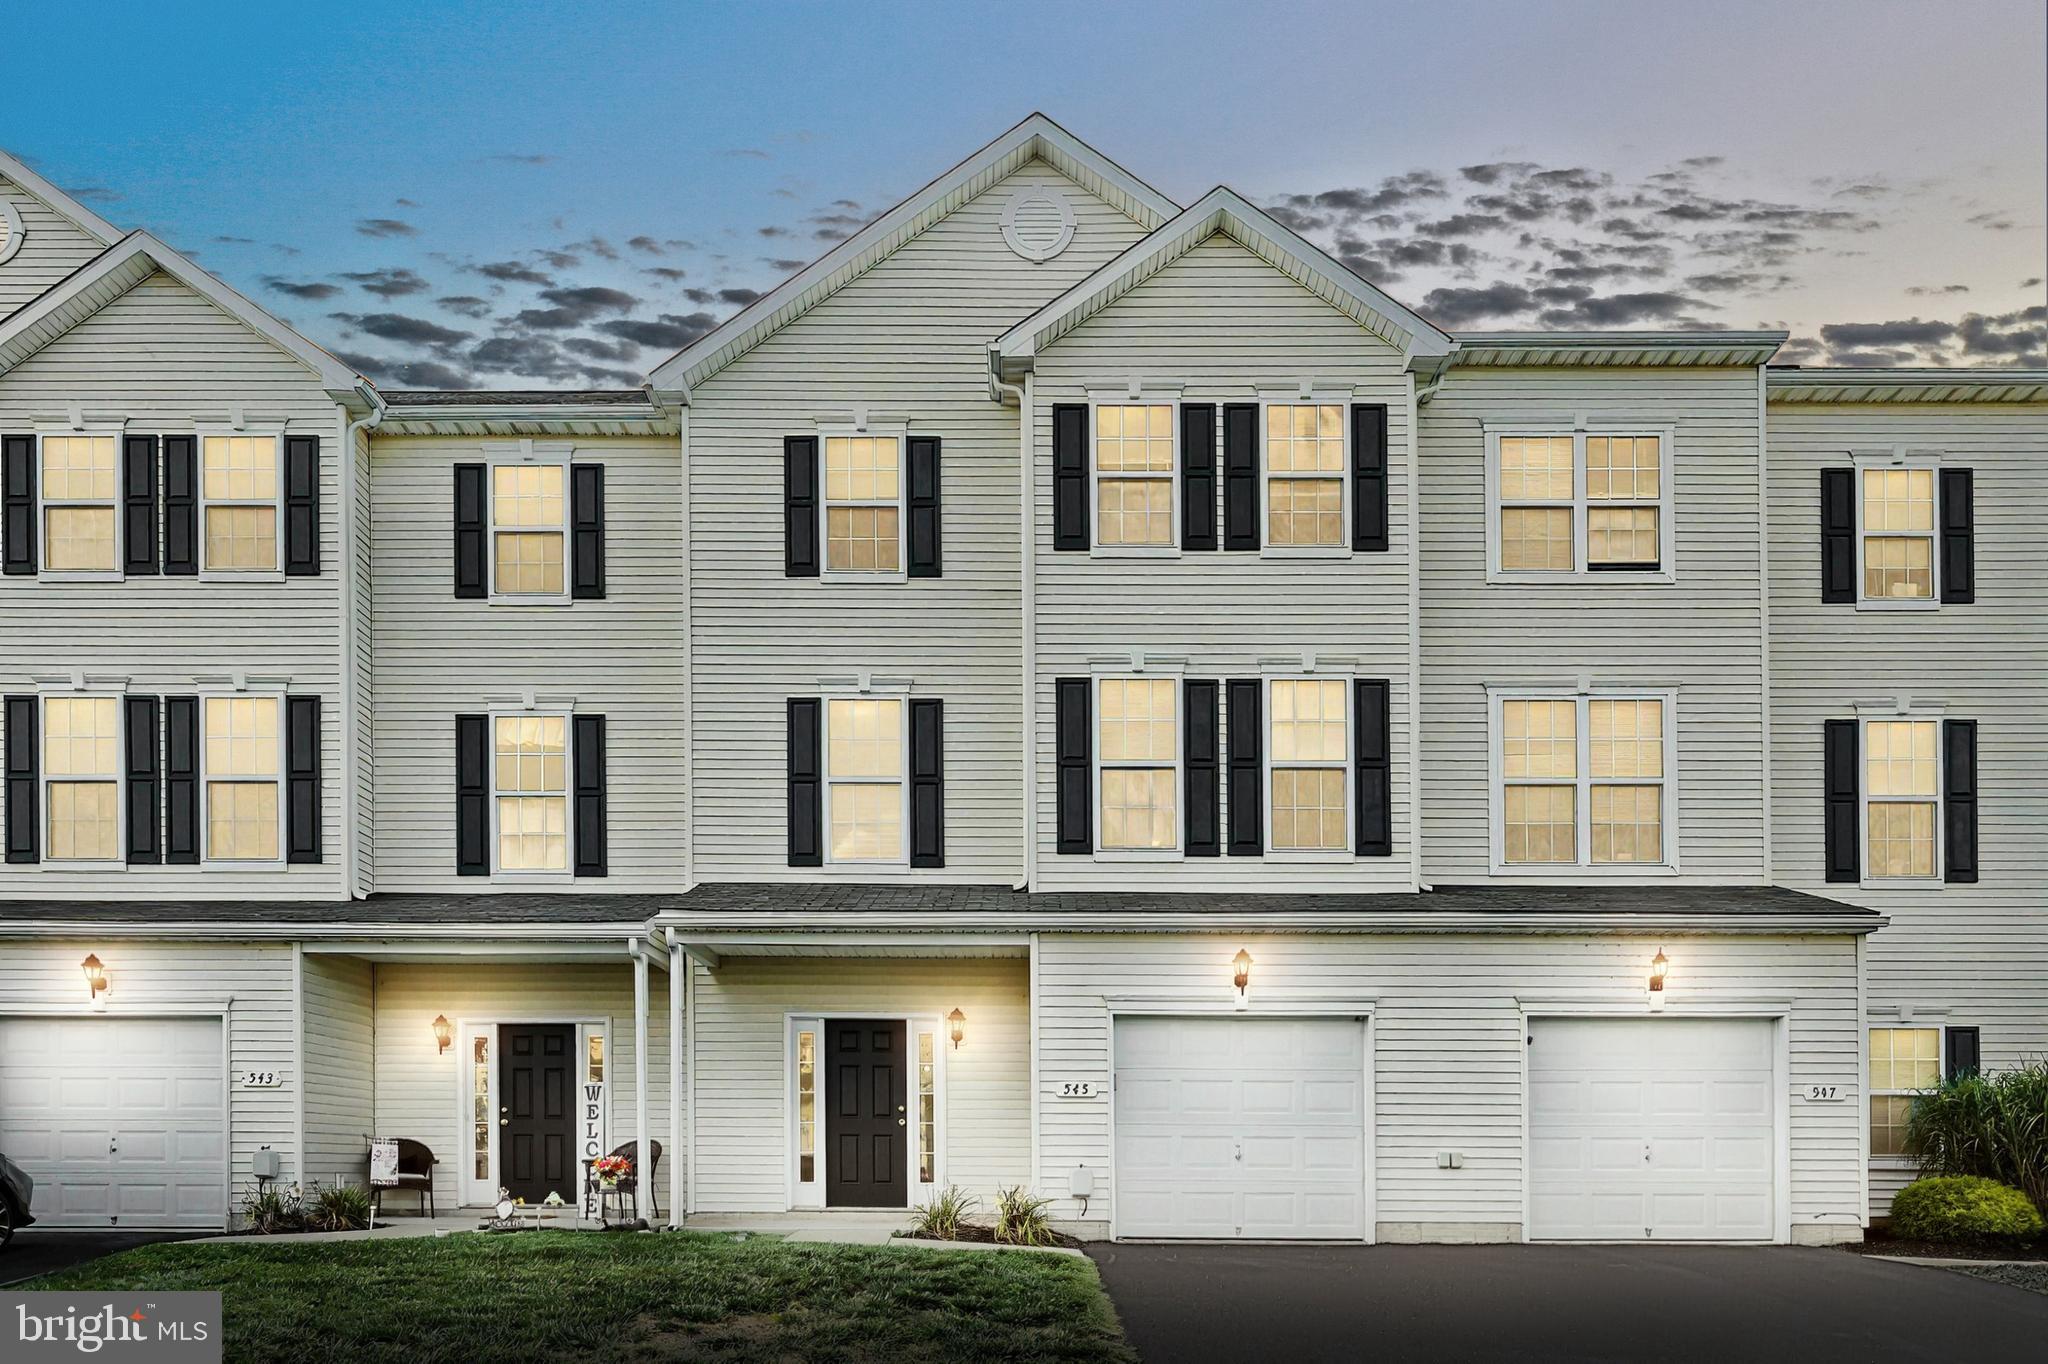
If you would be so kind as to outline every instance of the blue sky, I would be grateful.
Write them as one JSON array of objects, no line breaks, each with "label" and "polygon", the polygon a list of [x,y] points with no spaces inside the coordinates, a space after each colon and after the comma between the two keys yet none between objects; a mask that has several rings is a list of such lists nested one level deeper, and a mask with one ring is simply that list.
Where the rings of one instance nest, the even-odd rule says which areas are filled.
[{"label": "blue sky", "polygon": [[1032,109],[1041,109],[1183,203],[1222,182],[1290,218],[1396,296],[1452,327],[1786,325],[1809,363],[2039,363],[2048,153],[2048,19],[2039,0],[1549,3],[940,5],[382,4],[34,6],[9,17],[9,49],[38,54],[0,80],[0,142],[122,226],[146,225],[387,384],[620,384]]}]

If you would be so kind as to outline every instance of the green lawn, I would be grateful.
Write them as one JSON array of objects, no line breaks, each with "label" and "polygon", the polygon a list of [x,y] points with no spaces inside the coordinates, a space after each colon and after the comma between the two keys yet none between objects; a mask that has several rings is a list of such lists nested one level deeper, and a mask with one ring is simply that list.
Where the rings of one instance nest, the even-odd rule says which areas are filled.
[{"label": "green lawn", "polygon": [[533,1232],[494,1236],[288,1244],[257,1241],[153,1244],[18,1287],[39,1289],[220,1290],[224,1295],[226,1355],[231,1364],[312,1361],[382,1364],[701,1360],[822,1364],[828,1361],[1076,1361],[1135,1364],[1091,1263],[1073,1256],[816,1245],[687,1233],[632,1236]]}]

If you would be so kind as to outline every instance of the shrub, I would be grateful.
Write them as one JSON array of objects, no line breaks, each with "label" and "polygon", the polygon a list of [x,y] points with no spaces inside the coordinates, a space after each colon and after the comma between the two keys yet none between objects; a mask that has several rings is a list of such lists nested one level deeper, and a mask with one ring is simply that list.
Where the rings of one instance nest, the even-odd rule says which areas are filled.
[{"label": "shrub", "polygon": [[2041,1212],[2048,1213],[2048,1062],[2038,1062],[1988,1078],[1970,1075],[1951,1080],[1914,1098],[1909,1119],[1907,1145],[1924,1174],[1978,1176],[2021,1189]]},{"label": "shrub", "polygon": [[1972,1176],[1931,1176],[1913,1182],[1894,1196],[1891,1213],[1892,1234],[1905,1239],[1936,1241],[2012,1241],[2038,1238],[2044,1227],[2043,1218],[2023,1192],[1990,1179]]},{"label": "shrub", "polygon": [[339,1185],[319,1190],[306,1214],[309,1229],[329,1231],[364,1230],[371,1225],[372,1201],[367,1190],[354,1186]]},{"label": "shrub", "polygon": [[934,1193],[930,1201],[916,1208],[912,1231],[915,1236],[944,1240],[958,1240],[961,1223],[978,1207],[978,1199],[961,1191],[958,1187],[949,1185],[944,1191]]},{"label": "shrub", "polygon": [[1054,1244],[1055,1235],[1045,1211],[1050,1205],[1050,1199],[1027,1195],[1020,1185],[999,1191],[997,1202],[997,1220],[993,1235],[997,1241],[1030,1246]]},{"label": "shrub", "polygon": [[260,1234],[274,1234],[305,1231],[308,1224],[307,1210],[302,1193],[296,1185],[282,1188],[273,1184],[264,1184],[244,1197],[242,1211],[244,1219],[251,1229]]}]

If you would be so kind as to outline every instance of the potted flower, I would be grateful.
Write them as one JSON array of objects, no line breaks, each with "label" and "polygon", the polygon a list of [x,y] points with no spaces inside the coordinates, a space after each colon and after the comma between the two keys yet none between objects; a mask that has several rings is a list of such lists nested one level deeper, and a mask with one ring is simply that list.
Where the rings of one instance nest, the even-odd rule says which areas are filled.
[{"label": "potted flower", "polygon": [[617,1188],[619,1180],[631,1172],[632,1162],[629,1157],[621,1155],[607,1155],[596,1159],[591,1165],[602,1188],[613,1189]]}]

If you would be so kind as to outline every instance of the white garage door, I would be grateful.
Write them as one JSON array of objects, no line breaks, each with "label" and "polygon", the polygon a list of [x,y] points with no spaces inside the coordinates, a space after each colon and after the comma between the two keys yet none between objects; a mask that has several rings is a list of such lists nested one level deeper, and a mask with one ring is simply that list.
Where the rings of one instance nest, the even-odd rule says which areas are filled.
[{"label": "white garage door", "polygon": [[1119,1236],[1254,1239],[1364,1237],[1365,1175],[1364,1027],[1353,1019],[1131,1018],[1115,1023],[1115,1226]]},{"label": "white garage door", "polygon": [[226,1223],[224,1093],[221,1023],[214,1018],[14,1018],[0,1019],[0,1147],[34,1179],[33,1212],[39,1225],[54,1227],[222,1227]]},{"label": "white garage door", "polygon": [[1775,1235],[1773,1027],[1769,1020],[1561,1019],[1534,1021],[1529,1041],[1531,1238],[1578,1240],[1771,1240]]}]

